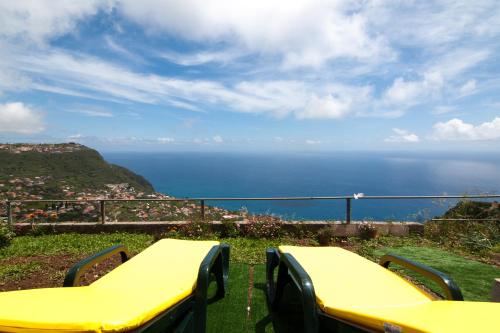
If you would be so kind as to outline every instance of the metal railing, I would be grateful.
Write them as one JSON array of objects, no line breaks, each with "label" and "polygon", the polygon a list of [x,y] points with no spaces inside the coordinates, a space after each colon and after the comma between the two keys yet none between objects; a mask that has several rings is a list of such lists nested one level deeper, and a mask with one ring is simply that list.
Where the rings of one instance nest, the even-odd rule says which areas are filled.
[{"label": "metal railing", "polygon": [[9,224],[13,224],[12,207],[13,203],[52,203],[56,202],[71,203],[98,202],[100,207],[100,223],[106,223],[106,202],[200,202],[200,218],[205,221],[205,203],[208,201],[297,201],[320,200],[345,200],[346,207],[345,212],[345,221],[347,224],[351,223],[351,217],[352,213],[351,204],[351,200],[389,200],[412,199],[489,199],[500,198],[500,194],[479,194],[477,195],[418,195],[364,196],[355,198],[354,196],[328,196],[306,197],[212,197],[190,198],[165,198],[123,199],[74,199],[53,199],[31,200],[9,200],[5,201],[7,209],[7,219]]}]

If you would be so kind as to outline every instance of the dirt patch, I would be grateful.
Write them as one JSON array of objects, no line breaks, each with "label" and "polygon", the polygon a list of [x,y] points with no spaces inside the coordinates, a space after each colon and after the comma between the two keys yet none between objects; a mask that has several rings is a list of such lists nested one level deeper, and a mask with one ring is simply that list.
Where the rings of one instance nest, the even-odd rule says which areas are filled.
[{"label": "dirt patch", "polygon": [[[27,289],[57,287],[62,287],[66,272],[75,264],[86,257],[85,255],[75,255],[63,254],[65,255],[43,256],[17,257],[0,260],[0,266],[17,265],[24,265],[32,263],[36,263],[38,267],[34,270],[28,271],[19,278],[13,279],[5,278],[0,278],[0,291],[7,291]],[[119,255],[110,258],[95,266],[82,277],[80,285],[88,285],[110,271],[121,263]]]}]

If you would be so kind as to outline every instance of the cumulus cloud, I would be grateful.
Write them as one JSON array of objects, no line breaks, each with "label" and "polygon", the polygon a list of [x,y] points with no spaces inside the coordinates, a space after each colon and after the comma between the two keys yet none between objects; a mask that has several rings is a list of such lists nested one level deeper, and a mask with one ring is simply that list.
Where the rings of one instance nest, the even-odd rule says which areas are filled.
[{"label": "cumulus cloud", "polygon": [[420,80],[408,81],[403,78],[399,77],[394,80],[393,84],[389,87],[385,93],[385,101],[390,104],[405,105],[411,105],[416,103],[424,97],[430,96],[439,92],[443,85],[444,81],[441,73],[437,72],[429,72],[424,74],[423,78]]},{"label": "cumulus cloud", "polygon": [[[389,58],[394,55],[382,36],[371,34],[363,16],[358,14],[356,2],[332,2],[299,0],[291,2],[285,0],[277,1],[257,0],[244,3],[226,0],[214,0],[208,1],[200,0],[172,1],[146,0],[142,1],[124,0],[118,6],[121,12],[150,31],[167,34],[193,41],[216,44],[222,42],[237,45],[240,49],[267,55],[276,55],[282,58],[285,67],[320,66],[330,59],[347,57],[370,62],[374,59]],[[194,61],[213,59],[212,54]],[[218,54],[216,58],[226,58]]]},{"label": "cumulus cloud", "polygon": [[351,111],[351,107],[352,101],[350,98],[334,97],[332,95],[328,95],[323,98],[318,98],[317,96],[313,95],[304,109],[297,111],[297,118],[301,119],[326,118],[336,119],[341,118],[345,116]]},{"label": "cumulus cloud", "polygon": [[433,133],[431,138],[435,140],[462,140],[466,141],[485,140],[495,140],[500,138],[500,117],[496,117],[490,122],[485,122],[476,126],[472,124],[466,123],[462,120],[457,118],[452,119],[446,122],[438,122],[433,127]]},{"label": "cumulus cloud", "polygon": [[[476,90],[476,80],[467,80],[461,75],[489,57],[494,52],[483,48],[488,43],[476,43],[477,48],[467,50],[461,46],[471,41],[486,41],[500,33],[500,11],[494,0],[477,3],[444,0],[435,5],[421,5],[417,2],[310,1],[258,0],[244,3],[226,0],[143,0],[92,0],[81,2],[61,0],[55,6],[51,0],[28,1],[0,1],[0,91],[25,89],[121,103],[147,103],[200,112],[215,110],[265,114],[275,117],[294,117],[298,119],[338,119],[349,116],[398,117],[415,105],[429,102],[450,93],[470,94]],[[149,38],[173,36],[189,46],[191,52],[187,54],[175,49],[155,49],[152,55],[185,66],[219,63],[239,66],[250,63],[255,70],[249,73],[232,70],[230,76],[178,75],[154,74],[149,66],[130,66],[76,51],[64,51],[63,46],[50,45],[55,38],[71,34],[78,36],[78,24],[104,11],[126,22],[131,20],[142,26]],[[115,32],[124,33],[124,27],[112,31],[105,31],[103,40],[110,51],[132,59],[143,59],[125,47]],[[407,65],[405,57],[398,56],[398,47],[410,45],[422,54],[430,55],[429,59],[401,74],[400,68]],[[380,73],[384,73],[384,82],[390,82],[388,86],[377,83],[374,88],[368,83]],[[92,110],[92,116],[109,116]]]},{"label": "cumulus cloud", "polygon": [[419,137],[415,134],[403,129],[393,128],[394,135],[392,135],[388,137],[383,141],[388,142],[402,142],[415,143],[420,141]]},{"label": "cumulus cloud", "polygon": [[213,137],[213,142],[218,143],[222,143],[224,141],[222,137],[219,135],[217,135]]},{"label": "cumulus cloud", "polygon": [[323,142],[319,140],[306,139],[308,140],[305,140],[305,143],[309,145],[315,145],[320,144]]},{"label": "cumulus cloud", "polygon": [[33,134],[41,132],[45,129],[41,115],[27,106],[20,102],[0,104],[0,132],[24,134]]},{"label": "cumulus cloud", "polygon": [[6,38],[22,38],[34,41],[38,43],[43,43],[48,39],[58,36],[73,30],[77,23],[85,18],[96,14],[99,9],[104,8],[110,5],[111,1],[94,0],[82,1],[63,0],[56,3],[50,0],[36,0],[26,1],[4,0],[0,2],[0,36]]}]

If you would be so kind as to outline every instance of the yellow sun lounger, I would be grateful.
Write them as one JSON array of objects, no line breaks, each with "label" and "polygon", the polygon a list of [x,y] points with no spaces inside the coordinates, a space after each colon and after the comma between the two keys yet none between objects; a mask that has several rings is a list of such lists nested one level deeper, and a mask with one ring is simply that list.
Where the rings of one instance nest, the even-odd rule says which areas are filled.
[{"label": "yellow sun lounger", "polygon": [[[302,304],[305,332],[333,331],[338,332],[387,332],[391,333],[436,332],[500,332],[500,304],[484,302],[465,302],[458,287],[447,276],[429,267],[413,262],[401,257],[389,255],[383,257],[380,266],[352,252],[336,247],[304,247],[282,246],[277,249],[267,249],[267,286],[268,300],[273,308],[277,309],[285,286],[290,283],[299,289]],[[447,300],[438,300],[386,268],[392,262],[419,273],[432,279],[444,288]],[[274,269],[278,267],[277,281],[274,281]]]},{"label": "yellow sun lounger", "polygon": [[75,285],[86,268],[119,251],[124,263],[88,286],[35,289],[0,293],[0,332],[167,332],[174,331],[205,332],[207,293],[211,273],[215,275],[217,286],[217,297],[223,297],[227,278],[229,247],[214,241],[193,241],[165,239],[159,241],[129,260],[123,247],[113,247],[81,262],[71,269],[65,281],[66,286]]}]

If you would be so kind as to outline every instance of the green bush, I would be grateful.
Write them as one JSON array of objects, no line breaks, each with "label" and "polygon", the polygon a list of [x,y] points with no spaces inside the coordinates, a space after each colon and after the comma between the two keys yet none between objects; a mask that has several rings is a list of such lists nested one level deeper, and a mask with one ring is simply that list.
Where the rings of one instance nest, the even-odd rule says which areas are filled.
[{"label": "green bush", "polygon": [[378,231],[374,224],[369,222],[362,222],[358,227],[358,237],[363,240],[368,240],[376,238]]},{"label": "green bush", "polygon": [[7,246],[11,243],[12,239],[16,236],[12,229],[7,223],[3,222],[0,221],[0,248]]},{"label": "green bush", "polygon": [[208,238],[213,235],[211,227],[208,223],[200,221],[192,221],[179,227],[178,233],[182,236],[185,237],[196,239]]},{"label": "green bush", "polygon": [[320,228],[317,233],[317,237],[318,243],[322,246],[326,246],[330,245],[334,242],[335,238],[335,228],[331,226]]},{"label": "green bush", "polygon": [[282,228],[282,223],[280,219],[276,217],[266,215],[258,216],[251,216],[249,219],[247,224],[241,226],[242,235],[247,237],[254,238],[259,238],[272,239],[280,237],[283,235]]},{"label": "green bush", "polygon": [[233,221],[222,221],[221,224],[220,229],[218,233],[220,238],[231,238],[238,237],[240,234],[239,225],[237,224]]},{"label": "green bush", "polygon": [[448,247],[458,247],[473,253],[477,253],[490,251],[497,247],[500,242],[500,220],[494,221],[453,220],[447,221],[429,221],[424,224],[424,237],[430,239]]}]

